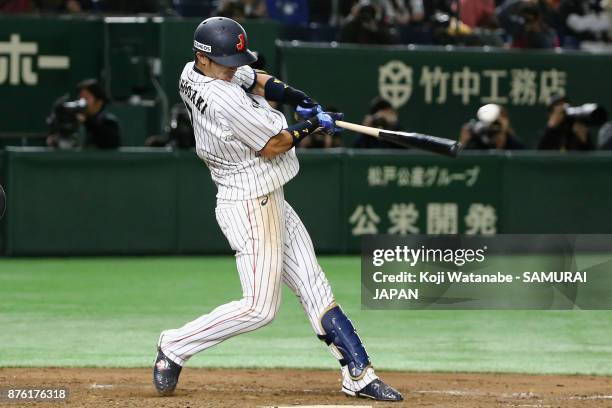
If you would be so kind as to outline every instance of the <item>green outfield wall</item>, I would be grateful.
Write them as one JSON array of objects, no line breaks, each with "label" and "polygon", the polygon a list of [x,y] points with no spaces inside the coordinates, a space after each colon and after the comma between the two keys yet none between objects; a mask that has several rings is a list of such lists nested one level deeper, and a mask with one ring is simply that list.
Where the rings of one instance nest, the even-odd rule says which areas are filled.
[{"label": "green outfield wall", "polygon": [[[341,110],[353,121],[360,121],[368,111],[370,101],[377,96],[382,96],[391,102],[399,112],[401,125],[406,129],[456,139],[462,124],[475,117],[478,107],[488,103],[495,103],[507,106],[513,127],[519,139],[528,147],[534,148],[546,122],[546,105],[553,94],[568,95],[574,104],[598,102],[612,110],[612,76],[601,73],[612,69],[612,54],[604,55],[570,52],[483,49],[479,48],[371,47],[345,45],[334,47],[318,45],[284,43],[279,47],[282,77],[289,83],[307,90],[325,105],[333,105]],[[354,141],[345,138],[345,145],[350,147]]]},{"label": "green outfield wall", "polygon": [[[495,154],[476,155],[464,154],[458,161],[430,155],[377,151],[338,150],[333,152],[299,151],[301,173],[286,186],[286,199],[297,211],[309,230],[318,251],[328,253],[354,253],[359,250],[361,235],[378,233],[401,234],[423,233],[434,234],[565,233],[612,233],[609,213],[612,206],[612,194],[606,178],[612,169],[612,154],[573,155]],[[55,152],[38,149],[10,148],[0,158],[4,171],[2,175],[8,196],[8,209],[2,225],[4,253],[10,255],[167,254],[227,253],[229,248],[216,223],[214,215],[215,189],[205,165],[191,151],[173,152],[160,149],[128,149],[118,152]]]},{"label": "green outfield wall", "polygon": [[[379,95],[391,101],[398,110],[403,128],[455,139],[462,124],[472,118],[480,104],[499,103],[507,106],[518,137],[529,147],[534,147],[545,122],[545,106],[551,94],[567,94],[574,103],[598,102],[612,110],[612,76],[603,74],[612,68],[612,56],[573,52],[499,50],[486,48],[368,47],[362,46],[276,42],[281,30],[277,23],[266,21],[249,21],[244,24],[249,34],[250,47],[265,56],[266,69],[307,92],[326,106],[333,106],[345,112],[351,121],[361,121],[372,98]],[[165,111],[179,101],[177,82],[184,63],[193,58],[192,34],[200,20],[156,17],[100,17],[0,16],[0,99],[3,103],[0,113],[0,136],[46,132],[45,119],[54,100],[66,92],[74,92],[75,83],[90,77],[102,78],[116,102],[112,109],[122,122],[124,146],[142,146],[147,135],[160,133],[165,122]],[[347,134],[343,141],[350,147],[355,140]],[[135,94],[140,97],[128,102],[128,97]]]}]

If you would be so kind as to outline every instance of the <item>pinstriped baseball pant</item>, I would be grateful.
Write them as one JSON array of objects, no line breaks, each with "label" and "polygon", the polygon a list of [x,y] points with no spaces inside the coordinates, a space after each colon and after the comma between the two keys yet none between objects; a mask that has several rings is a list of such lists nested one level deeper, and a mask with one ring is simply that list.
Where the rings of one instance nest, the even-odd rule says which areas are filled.
[{"label": "pinstriped baseball pant", "polygon": [[[242,299],[225,304],[177,329],[162,332],[159,342],[162,351],[175,362],[182,365],[195,354],[236,335],[255,330],[271,322],[279,309],[282,283],[287,284],[299,299],[316,333],[323,334],[319,318],[334,301],[330,286],[316,258],[310,236],[295,211],[284,199],[283,189],[279,188],[268,195],[253,199],[240,201],[218,201],[215,212],[218,223],[234,251],[242,289]],[[365,376],[357,382],[349,378],[347,370],[343,370],[343,385],[356,392],[377,377],[370,368]],[[337,358],[341,357],[332,348],[332,352]]]}]

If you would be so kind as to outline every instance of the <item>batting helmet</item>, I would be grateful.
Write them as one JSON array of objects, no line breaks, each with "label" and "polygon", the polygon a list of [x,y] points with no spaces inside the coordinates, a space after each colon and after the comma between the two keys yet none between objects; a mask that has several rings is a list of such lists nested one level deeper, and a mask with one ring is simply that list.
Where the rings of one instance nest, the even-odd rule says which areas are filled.
[{"label": "batting helmet", "polygon": [[243,27],[237,22],[231,19],[223,17],[212,17],[201,22],[196,29],[194,33],[193,49],[197,52],[201,52],[214,61],[224,66],[235,67],[251,64],[257,60],[256,55],[248,49],[247,34]]}]

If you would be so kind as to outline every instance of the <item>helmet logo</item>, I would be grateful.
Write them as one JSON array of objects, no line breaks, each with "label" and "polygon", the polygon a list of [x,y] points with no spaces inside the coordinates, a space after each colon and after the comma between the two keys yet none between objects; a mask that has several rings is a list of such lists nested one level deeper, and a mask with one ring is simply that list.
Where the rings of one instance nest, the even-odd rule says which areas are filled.
[{"label": "helmet logo", "polygon": [[244,51],[246,43],[245,37],[242,33],[238,35],[239,41],[236,45],[236,49],[240,52]]},{"label": "helmet logo", "polygon": [[203,52],[211,52],[211,46],[206,44],[201,43],[195,40],[194,41],[194,48],[195,48]]}]

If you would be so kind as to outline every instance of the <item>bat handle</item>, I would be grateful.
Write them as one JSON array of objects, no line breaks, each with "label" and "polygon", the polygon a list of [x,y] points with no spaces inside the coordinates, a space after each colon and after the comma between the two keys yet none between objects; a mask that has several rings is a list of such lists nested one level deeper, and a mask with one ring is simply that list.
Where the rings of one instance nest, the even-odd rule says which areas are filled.
[{"label": "bat handle", "polygon": [[348,130],[374,137],[379,137],[380,130],[375,128],[338,120],[336,120],[335,123],[338,127]]}]

